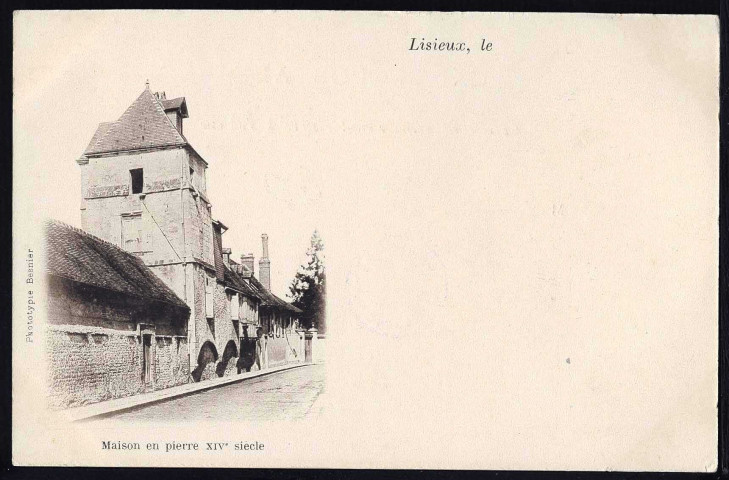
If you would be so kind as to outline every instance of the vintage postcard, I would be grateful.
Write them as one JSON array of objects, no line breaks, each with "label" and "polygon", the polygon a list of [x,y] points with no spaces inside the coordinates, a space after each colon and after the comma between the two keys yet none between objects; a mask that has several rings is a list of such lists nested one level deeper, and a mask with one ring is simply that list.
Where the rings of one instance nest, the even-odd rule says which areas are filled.
[{"label": "vintage postcard", "polygon": [[719,22],[715,16],[495,13],[217,11],[16,11],[14,16],[13,93],[13,460],[16,465],[113,466],[715,471],[717,465],[719,130]]}]

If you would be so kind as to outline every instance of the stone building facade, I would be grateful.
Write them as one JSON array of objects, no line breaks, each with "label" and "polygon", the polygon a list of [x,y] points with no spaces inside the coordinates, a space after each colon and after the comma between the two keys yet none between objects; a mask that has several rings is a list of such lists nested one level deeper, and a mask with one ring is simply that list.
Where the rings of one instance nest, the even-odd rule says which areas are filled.
[{"label": "stone building facade", "polygon": [[[191,379],[199,381],[236,372],[236,362],[240,354],[242,338],[255,336],[263,319],[266,335],[287,322],[290,331],[295,327],[291,319],[299,310],[270,293],[270,284],[265,286],[255,278],[251,262],[251,268],[231,260],[231,250],[223,247],[222,239],[227,227],[214,218],[206,186],[207,161],[198,154],[183,134],[183,120],[189,116],[185,98],[167,99],[165,93],[152,93],[148,86],[117,121],[101,123],[83,154],[77,161],[80,167],[82,184],[81,216],[83,230],[136,256],[189,307],[186,348]],[[264,238],[264,255],[261,260],[261,277],[270,283],[270,263]]]},{"label": "stone building facade", "polygon": [[187,323],[190,309],[174,293],[135,256],[107,242],[65,224],[51,221],[46,224],[46,239],[48,298],[48,326],[46,336],[49,372],[49,405],[54,409],[86,404],[187,383],[190,371],[187,349]]}]

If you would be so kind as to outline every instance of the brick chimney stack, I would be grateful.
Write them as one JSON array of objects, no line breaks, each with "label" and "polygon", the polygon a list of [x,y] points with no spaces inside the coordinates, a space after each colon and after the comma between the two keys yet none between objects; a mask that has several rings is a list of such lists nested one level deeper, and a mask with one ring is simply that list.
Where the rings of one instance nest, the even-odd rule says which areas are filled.
[{"label": "brick chimney stack", "polygon": [[259,261],[259,279],[261,283],[264,287],[270,291],[271,287],[270,270],[270,261],[268,257],[268,235],[264,233],[262,236],[262,244],[263,252],[262,257]]},{"label": "brick chimney stack", "polygon": [[241,265],[245,266],[253,275],[255,273],[254,268],[254,256],[251,252],[247,254],[242,254],[240,258],[241,258]]}]

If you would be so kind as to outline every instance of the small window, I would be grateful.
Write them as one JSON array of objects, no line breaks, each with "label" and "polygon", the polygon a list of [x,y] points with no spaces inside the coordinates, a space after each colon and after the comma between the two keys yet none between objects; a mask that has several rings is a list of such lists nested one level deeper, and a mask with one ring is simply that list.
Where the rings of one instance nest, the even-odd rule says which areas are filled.
[{"label": "small window", "polygon": [[205,302],[206,318],[214,318],[214,286],[210,279],[206,277],[205,294]]},{"label": "small window", "polygon": [[238,294],[232,294],[230,300],[230,305],[231,319],[234,320],[239,320],[240,313],[239,302],[239,298]]},{"label": "small window", "polygon": [[189,169],[190,178],[191,180],[194,176],[194,170],[191,166]]},{"label": "small window", "polygon": [[141,215],[137,214],[135,215],[126,215],[122,216],[122,244],[125,250],[132,252],[138,252],[143,250],[142,245],[142,219]]},{"label": "small window", "polygon": [[142,193],[143,189],[143,169],[134,169],[130,170],[131,182],[131,188],[133,194],[137,194]]}]

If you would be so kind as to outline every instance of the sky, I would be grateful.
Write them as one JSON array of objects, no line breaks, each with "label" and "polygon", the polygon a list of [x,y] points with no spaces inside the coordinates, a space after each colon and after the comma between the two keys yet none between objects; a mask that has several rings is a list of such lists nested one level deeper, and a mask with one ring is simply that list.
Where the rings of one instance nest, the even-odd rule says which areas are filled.
[{"label": "sky", "polygon": [[[186,97],[190,117],[183,122],[187,138],[208,163],[207,178],[213,216],[230,228],[223,236],[224,246],[232,248],[234,259],[249,251],[261,257],[261,233],[268,233],[273,292],[283,295],[305,257],[311,235],[321,222],[323,171],[321,164],[331,153],[322,156],[322,125],[329,113],[314,105],[310,91],[327,87],[314,77],[301,78],[287,66],[286,50],[265,50],[266,38],[253,38],[231,25],[216,34],[208,23],[191,25],[184,15],[174,20],[167,15],[144,20],[109,18],[83,13],[73,18],[61,15],[46,19],[33,42],[32,64],[21,67],[15,81],[29,88],[16,90],[15,106],[32,114],[32,127],[26,130],[44,133],[33,137],[34,154],[42,158],[43,170],[34,172],[58,190],[38,201],[46,215],[80,227],[80,172],[75,160],[82,154],[99,122],[116,120],[143,90],[148,79],[152,91],[166,91],[167,98]],[[230,39],[233,34],[240,35],[236,43]]]},{"label": "sky", "polygon": [[[14,79],[14,166],[15,220],[32,224],[45,215],[79,225],[80,184],[76,162],[100,122],[117,119],[150,81],[151,90],[187,98],[186,136],[208,163],[208,189],[214,216],[231,228],[222,238],[235,257],[250,250],[260,258],[260,234],[269,234],[273,291],[283,295],[303,259],[313,229],[319,229],[327,251],[328,313],[328,392],[341,415],[319,439],[336,445],[316,452],[358,456],[344,465],[425,466],[441,461],[474,468],[628,468],[660,465],[666,470],[710,467],[716,456],[716,304],[718,241],[718,25],[713,17],[677,16],[279,12],[78,12],[16,15]],[[471,53],[411,52],[411,37],[469,42]],[[479,50],[483,38],[494,44],[489,54]],[[590,445],[587,454],[574,445]]]}]

